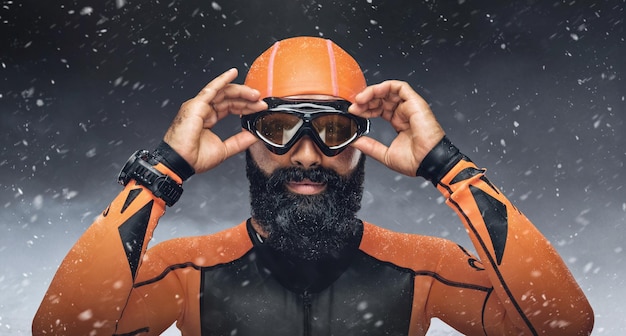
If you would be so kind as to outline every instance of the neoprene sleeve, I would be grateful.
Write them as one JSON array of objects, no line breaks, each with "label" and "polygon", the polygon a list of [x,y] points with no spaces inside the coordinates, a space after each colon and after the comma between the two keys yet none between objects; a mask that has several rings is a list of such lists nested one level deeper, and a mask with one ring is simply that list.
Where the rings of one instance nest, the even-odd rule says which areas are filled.
[{"label": "neoprene sleeve", "polygon": [[550,243],[536,228],[484,175],[485,169],[479,169],[471,162],[463,158],[437,183],[437,188],[447,199],[446,203],[456,212],[463,223],[494,288],[495,296],[490,301],[498,300],[506,310],[506,317],[512,321],[518,331],[508,331],[514,334],[535,335],[543,334],[556,335],[566,334],[587,335],[593,326],[593,314],[584,294],[560,257]]},{"label": "neoprene sleeve", "polygon": [[[131,180],[120,193],[79,239],[69,252],[60,266],[48,289],[40,306],[33,324],[33,334],[47,334],[88,335],[93,329],[108,335],[114,334],[117,322],[122,315],[133,287],[133,283],[154,230],[160,217],[165,213],[165,202],[155,196],[146,188]],[[154,167],[182,184],[181,179],[164,165],[159,164]]]}]

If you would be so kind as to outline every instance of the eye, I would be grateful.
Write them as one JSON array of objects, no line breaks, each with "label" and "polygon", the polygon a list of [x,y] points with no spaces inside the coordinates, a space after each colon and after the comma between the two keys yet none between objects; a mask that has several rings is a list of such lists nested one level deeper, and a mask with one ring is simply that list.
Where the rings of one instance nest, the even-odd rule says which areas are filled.
[{"label": "eye", "polygon": [[350,118],[343,115],[338,114],[336,115],[329,115],[316,118],[313,122],[313,126],[320,137],[328,146],[337,146],[351,140],[355,136],[357,129],[356,123]]},{"label": "eye", "polygon": [[283,145],[289,141],[303,122],[301,119],[293,115],[285,113],[273,113],[260,117],[257,121],[255,125],[258,134],[267,141],[280,145]]}]

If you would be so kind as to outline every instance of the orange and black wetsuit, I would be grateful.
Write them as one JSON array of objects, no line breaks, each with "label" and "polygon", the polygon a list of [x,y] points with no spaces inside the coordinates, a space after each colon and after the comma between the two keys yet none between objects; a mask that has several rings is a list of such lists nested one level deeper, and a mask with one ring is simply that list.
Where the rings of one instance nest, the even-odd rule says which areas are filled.
[{"label": "orange and black wetsuit", "polygon": [[[265,246],[247,222],[213,235],[172,239],[147,249],[147,244],[166,205],[142,186],[130,183],[77,242],[61,265],[46,294],[33,324],[33,334],[100,335],[157,335],[174,323],[186,335],[424,335],[432,318],[437,317],[467,335],[588,335],[593,324],[593,315],[584,295],[551,245],[484,175],[484,170],[478,168],[445,139],[429,155],[418,172],[433,181],[463,222],[478,253],[477,258],[455,243],[439,238],[393,232],[363,221],[361,235],[339,257],[312,263],[295,262]],[[181,181],[170,169],[160,163],[156,168]]]}]

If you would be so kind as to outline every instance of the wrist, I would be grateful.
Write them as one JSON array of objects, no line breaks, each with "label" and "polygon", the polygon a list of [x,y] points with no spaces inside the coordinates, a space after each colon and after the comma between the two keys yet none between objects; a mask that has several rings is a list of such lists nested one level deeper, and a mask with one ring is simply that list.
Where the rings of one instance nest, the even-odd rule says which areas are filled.
[{"label": "wrist", "polygon": [[416,176],[421,176],[430,181],[436,186],[441,180],[461,159],[465,158],[469,161],[451,141],[445,136],[440,141],[426,156],[422,161],[416,172]]},{"label": "wrist", "polygon": [[131,180],[151,191],[154,196],[163,200],[169,206],[174,205],[179,199],[182,194],[183,190],[181,185],[182,181],[172,170],[161,163],[147,150],[139,150],[132,155],[121,170],[118,176],[118,182],[122,185],[127,185]]},{"label": "wrist", "polygon": [[195,174],[194,168],[181,156],[168,144],[162,140],[153,152],[154,158],[177,175],[184,181],[185,181],[190,177]]}]

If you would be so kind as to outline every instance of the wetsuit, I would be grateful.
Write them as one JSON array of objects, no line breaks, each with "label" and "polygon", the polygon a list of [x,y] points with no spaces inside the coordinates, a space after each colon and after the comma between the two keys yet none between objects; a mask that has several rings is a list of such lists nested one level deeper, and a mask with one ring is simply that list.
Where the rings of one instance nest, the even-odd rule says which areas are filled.
[{"label": "wetsuit", "polygon": [[[437,317],[467,335],[564,335],[562,327],[572,327],[585,335],[594,323],[586,299],[559,256],[543,236],[467,158],[458,155],[429,175],[464,224],[478,253],[478,258],[453,242],[440,238],[393,232],[366,222],[362,223],[361,234],[336,258],[306,263],[288,258],[265,245],[247,221],[217,234],[168,240],[147,250],[147,244],[165,209],[164,202],[141,186],[130,183],[79,240],[62,263],[43,301],[33,326],[34,334],[107,335],[157,335],[174,323],[186,335],[425,335],[431,318]],[[176,179],[177,175],[160,163],[156,168]]]}]

